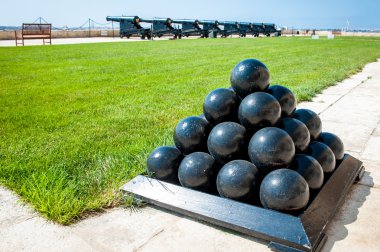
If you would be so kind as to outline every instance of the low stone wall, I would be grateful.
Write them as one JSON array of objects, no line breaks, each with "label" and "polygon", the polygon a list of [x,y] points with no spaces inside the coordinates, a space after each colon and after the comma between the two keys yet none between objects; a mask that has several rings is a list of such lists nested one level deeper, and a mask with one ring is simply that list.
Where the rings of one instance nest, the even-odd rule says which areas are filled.
[{"label": "low stone wall", "polygon": [[[103,37],[119,37],[119,30],[91,30],[90,32],[87,30],[78,30],[72,31],[68,30],[64,31],[58,30],[53,30],[52,33],[52,38],[72,38]],[[14,40],[15,36],[14,31],[0,31],[0,40]],[[17,31],[20,32],[21,34],[21,31]]]},{"label": "low stone wall", "polygon": [[[119,30],[91,30],[91,33],[87,30],[78,30],[72,31],[68,30],[66,31],[56,30],[52,30],[52,38],[77,38],[100,37],[119,37]],[[336,36],[380,36],[380,33],[360,32],[353,32],[319,31],[315,31],[316,35],[322,36],[326,36],[329,34],[333,34]],[[285,30],[287,31],[282,31],[282,34],[285,35],[312,36],[312,30]],[[14,31],[0,31],[0,40],[14,40],[15,38]],[[298,35],[297,32],[298,31]]]},{"label": "low stone wall", "polygon": [[[371,37],[376,36],[380,36],[380,31],[379,33],[373,32],[342,32],[339,30],[330,31],[322,30],[317,30],[316,32],[315,30],[315,35],[324,36],[328,36],[326,35],[332,34],[336,36],[369,36]],[[313,30],[283,30],[282,33],[282,35],[291,36],[289,35],[300,36],[310,36],[313,34]]]},{"label": "low stone wall", "polygon": [[378,37],[380,36],[380,32],[342,32],[341,36],[365,36],[374,37]]}]

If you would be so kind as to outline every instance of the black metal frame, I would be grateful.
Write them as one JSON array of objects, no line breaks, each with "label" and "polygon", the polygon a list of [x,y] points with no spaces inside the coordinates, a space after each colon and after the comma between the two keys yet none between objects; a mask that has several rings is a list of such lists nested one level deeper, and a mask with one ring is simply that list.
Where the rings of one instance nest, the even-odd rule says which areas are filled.
[{"label": "black metal frame", "polygon": [[135,198],[141,199],[149,203],[198,219],[202,220],[252,236],[269,241],[269,247],[274,250],[281,251],[319,251],[328,239],[324,233],[325,229],[341,205],[355,180],[360,179],[365,171],[362,162],[347,154],[318,194],[302,214],[295,216],[270,210],[193,190],[140,175],[129,182],[120,189],[124,192],[133,194]]}]

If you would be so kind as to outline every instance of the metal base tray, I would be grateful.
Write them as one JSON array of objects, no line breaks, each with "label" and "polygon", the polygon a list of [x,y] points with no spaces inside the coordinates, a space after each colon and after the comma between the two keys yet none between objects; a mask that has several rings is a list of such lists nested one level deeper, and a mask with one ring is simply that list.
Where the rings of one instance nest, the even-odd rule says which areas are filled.
[{"label": "metal base tray", "polygon": [[123,192],[132,194],[136,198],[169,210],[252,236],[269,241],[269,247],[276,251],[320,251],[328,238],[323,232],[341,205],[354,182],[362,177],[364,169],[360,160],[346,154],[343,160],[311,203],[302,213],[296,216],[243,203],[186,188],[139,175],[120,188]]}]

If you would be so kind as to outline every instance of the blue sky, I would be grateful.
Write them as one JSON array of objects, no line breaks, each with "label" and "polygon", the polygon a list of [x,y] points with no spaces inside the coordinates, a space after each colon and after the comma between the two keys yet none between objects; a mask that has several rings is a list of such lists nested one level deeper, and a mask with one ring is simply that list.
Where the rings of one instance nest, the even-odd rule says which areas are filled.
[{"label": "blue sky", "polygon": [[343,28],[349,19],[350,29],[367,29],[380,28],[380,0],[348,0],[344,1],[328,0],[303,1],[299,0],[278,1],[274,0],[235,0],[231,1],[223,0],[179,0],[175,1],[163,0],[127,0],[113,0],[109,1],[87,0],[62,0],[58,1],[50,0],[20,0],[14,1],[2,0],[0,11],[0,26],[7,25],[19,25],[24,22],[32,22],[37,18],[41,16],[58,28],[63,25],[74,26],[80,26],[89,18],[101,23],[106,23],[105,19],[107,15],[137,15],[144,18],[162,17],[181,18],[213,19],[227,21],[231,20],[275,23],[280,26],[285,26],[297,28]]}]

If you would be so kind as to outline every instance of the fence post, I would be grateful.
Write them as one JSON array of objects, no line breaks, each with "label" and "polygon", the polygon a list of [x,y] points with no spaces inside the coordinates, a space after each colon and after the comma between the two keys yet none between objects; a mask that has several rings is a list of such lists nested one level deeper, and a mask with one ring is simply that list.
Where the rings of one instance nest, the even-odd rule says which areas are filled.
[{"label": "fence post", "polygon": [[91,20],[90,17],[88,23],[89,21],[89,37],[91,37]]}]

